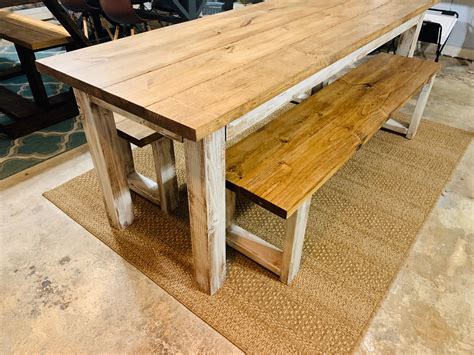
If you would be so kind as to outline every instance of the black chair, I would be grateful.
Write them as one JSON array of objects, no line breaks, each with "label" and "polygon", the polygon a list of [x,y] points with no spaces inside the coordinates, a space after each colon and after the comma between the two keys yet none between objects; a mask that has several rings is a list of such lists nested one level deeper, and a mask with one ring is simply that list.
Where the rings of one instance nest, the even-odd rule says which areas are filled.
[{"label": "black chair", "polygon": [[94,4],[92,1],[82,0],[61,0],[61,3],[65,9],[71,12],[75,13],[79,13],[79,19],[82,20],[82,29],[85,37],[89,39],[89,24],[92,24],[91,28],[93,29],[95,36],[97,41],[99,41],[97,30],[97,28],[100,23],[100,17],[101,11],[100,6],[98,2]]},{"label": "black chair", "polygon": [[[423,42],[432,43],[437,45],[436,56],[435,62],[438,62],[444,48],[448,39],[449,39],[449,34],[444,43],[441,43],[442,39],[443,29],[441,24],[433,22],[427,21],[423,21],[423,23],[418,40]],[[457,12],[449,10],[433,9],[429,9],[429,11],[433,11],[441,13],[443,15],[452,16],[459,19],[459,15]]]},{"label": "black chair", "polygon": [[[148,23],[149,22],[155,20],[175,23],[183,21],[176,16],[170,15],[166,16],[155,11],[146,10],[142,4],[148,1],[144,0],[135,1],[129,0],[100,0],[100,5],[106,16],[116,23],[124,26],[130,30],[130,34],[134,36],[137,25],[143,25],[146,29],[150,30],[151,28]],[[174,11],[171,6],[158,6],[155,3],[152,8],[170,12]],[[117,39],[120,34],[119,26],[116,26],[113,39]],[[141,5],[138,9],[133,7],[137,4]]]}]

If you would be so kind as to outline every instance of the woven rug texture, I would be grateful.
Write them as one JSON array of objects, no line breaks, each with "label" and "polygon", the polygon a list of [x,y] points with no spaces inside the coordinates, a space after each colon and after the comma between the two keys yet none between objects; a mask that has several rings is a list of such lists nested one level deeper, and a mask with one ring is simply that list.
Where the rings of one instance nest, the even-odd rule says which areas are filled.
[{"label": "woven rug texture", "polygon": [[[45,194],[48,199],[91,233],[119,254],[215,329],[244,351],[251,353],[350,353],[357,345],[402,265],[419,231],[472,138],[471,133],[423,120],[415,140],[408,140],[396,134],[380,131],[332,178],[313,196],[300,271],[290,286],[280,283],[276,275],[227,247],[227,279],[223,287],[213,297],[201,292],[194,281],[185,182],[183,150],[181,144],[175,144],[181,203],[174,215],[166,216],[159,208],[134,194],[135,223],[126,230],[118,232],[109,226],[95,173],[90,171]],[[278,246],[282,244],[285,221],[242,198],[238,198],[236,220],[238,224]],[[154,179],[152,154],[149,148],[134,150],[137,170]]]}]

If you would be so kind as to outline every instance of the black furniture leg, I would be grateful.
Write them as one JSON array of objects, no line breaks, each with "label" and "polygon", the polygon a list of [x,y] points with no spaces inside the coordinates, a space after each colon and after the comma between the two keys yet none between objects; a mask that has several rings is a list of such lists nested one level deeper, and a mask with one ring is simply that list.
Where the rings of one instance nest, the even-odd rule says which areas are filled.
[{"label": "black furniture leg", "polygon": [[41,74],[36,70],[35,61],[36,59],[33,51],[24,47],[15,44],[16,50],[18,54],[22,67],[27,77],[33,96],[35,102],[39,105],[45,107],[49,105],[48,97],[42,79]]}]

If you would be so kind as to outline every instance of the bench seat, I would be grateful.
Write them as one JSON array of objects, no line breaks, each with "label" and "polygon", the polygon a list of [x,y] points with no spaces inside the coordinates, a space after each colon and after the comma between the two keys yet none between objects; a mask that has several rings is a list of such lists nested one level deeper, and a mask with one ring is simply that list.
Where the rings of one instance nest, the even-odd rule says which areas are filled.
[{"label": "bench seat", "polygon": [[383,53],[362,64],[330,85],[293,108],[227,150],[226,158],[227,164],[227,188],[244,194],[258,204],[283,218],[287,218],[293,214],[301,204],[319,188],[373,135],[377,132],[392,115],[396,111],[425,85],[441,69],[439,64],[422,60],[392,55]]},{"label": "bench seat", "polygon": [[[379,54],[342,77],[231,147],[226,152],[227,171],[226,176],[226,208],[227,244],[279,276],[282,282],[289,284],[297,274],[301,258],[306,227],[312,195],[348,161],[358,149],[391,119],[392,114],[396,111],[415,94],[422,89],[411,123],[408,127],[401,123],[390,123],[389,127],[393,127],[410,138],[414,136],[436,74],[442,67],[437,63],[387,54]],[[232,222],[232,218],[235,208],[235,192],[245,195],[258,204],[286,220],[286,232],[281,250]]]},{"label": "bench seat", "polygon": [[114,113],[114,118],[117,130],[119,136],[134,144],[139,147],[143,147],[163,137],[161,134],[152,129],[134,121],[119,114]]},{"label": "bench seat", "polygon": [[0,37],[30,50],[36,51],[68,44],[72,42],[72,38],[63,27],[49,23],[26,16],[5,10],[0,10]]}]

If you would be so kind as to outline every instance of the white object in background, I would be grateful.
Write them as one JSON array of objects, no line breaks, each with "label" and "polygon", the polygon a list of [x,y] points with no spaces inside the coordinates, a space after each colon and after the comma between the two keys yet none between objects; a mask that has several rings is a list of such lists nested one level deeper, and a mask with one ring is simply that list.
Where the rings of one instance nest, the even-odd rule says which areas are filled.
[{"label": "white object in background", "polygon": [[454,16],[439,14],[441,13],[432,12],[428,11],[425,15],[424,20],[427,21],[440,24],[442,28],[441,39],[441,45],[445,44],[455,25],[458,19]]}]

